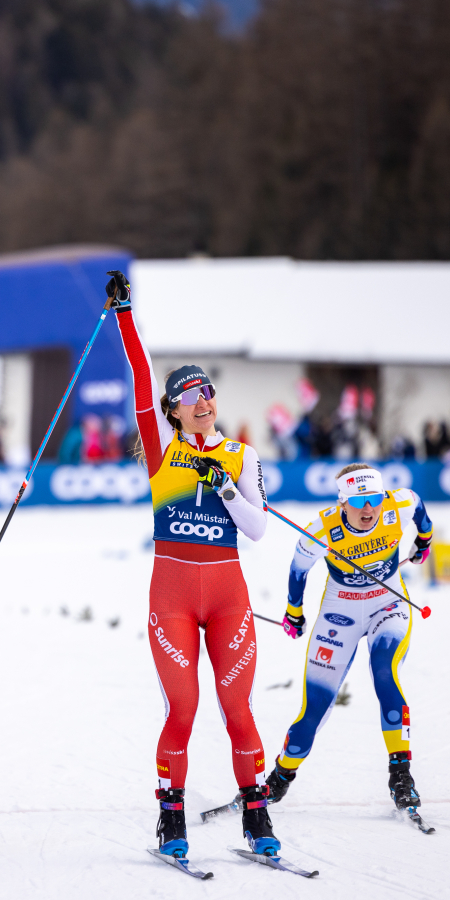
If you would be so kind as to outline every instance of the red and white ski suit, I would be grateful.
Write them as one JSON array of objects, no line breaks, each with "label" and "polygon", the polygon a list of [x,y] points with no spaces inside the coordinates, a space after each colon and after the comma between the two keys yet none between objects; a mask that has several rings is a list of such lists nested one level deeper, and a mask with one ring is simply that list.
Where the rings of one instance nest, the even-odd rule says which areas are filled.
[{"label": "red and white ski suit", "polygon": [[[198,666],[200,639],[199,628],[205,629],[205,642],[214,671],[219,707],[231,741],[234,772],[240,787],[264,783],[264,751],[252,714],[252,693],[256,660],[256,641],[252,611],[236,548],[205,543],[190,543],[188,534],[184,541],[156,539],[155,560],[150,590],[149,638],[166,709],[166,721],[157,747],[157,768],[161,787],[184,787],[187,769],[187,748],[199,699]],[[159,391],[149,355],[140,337],[131,310],[116,314],[127,357],[133,371],[137,422],[145,452],[150,479],[158,472],[174,436],[174,430],[162,412]],[[236,526],[253,540],[259,540],[266,530],[265,496],[260,463],[253,448],[245,446],[241,473],[237,481],[237,495],[225,505]],[[203,440],[201,435],[184,435],[185,440],[198,452],[211,452],[225,440],[218,433]]]}]

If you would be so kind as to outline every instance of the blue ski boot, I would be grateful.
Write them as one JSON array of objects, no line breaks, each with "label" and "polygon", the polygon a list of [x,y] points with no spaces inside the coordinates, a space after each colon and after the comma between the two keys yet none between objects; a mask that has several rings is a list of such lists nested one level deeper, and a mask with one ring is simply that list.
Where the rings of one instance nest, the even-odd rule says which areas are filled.
[{"label": "blue ski boot", "polygon": [[267,811],[267,798],[269,791],[268,785],[260,786],[255,785],[239,789],[243,805],[243,832],[249,843],[251,850],[255,853],[271,856],[275,856],[281,848],[281,844],[276,838],[273,833],[271,821]]},{"label": "blue ski boot", "polygon": [[414,780],[410,773],[410,756],[409,752],[404,751],[389,754],[389,787],[391,796],[395,803],[396,807],[400,810],[412,807],[416,808],[421,806],[420,798],[415,786]]},{"label": "blue ski boot", "polygon": [[184,808],[184,798],[185,790],[180,788],[170,788],[166,790],[160,789],[155,791],[157,798],[160,802],[160,815],[156,830],[156,835],[159,839],[159,850],[163,854],[181,858],[185,857],[189,848],[186,831]]},{"label": "blue ski boot", "polygon": [[268,797],[268,803],[270,804],[279,802],[286,794],[290,785],[296,776],[296,770],[289,769],[282,767],[277,757],[274,769],[267,778],[266,782],[270,790]]}]

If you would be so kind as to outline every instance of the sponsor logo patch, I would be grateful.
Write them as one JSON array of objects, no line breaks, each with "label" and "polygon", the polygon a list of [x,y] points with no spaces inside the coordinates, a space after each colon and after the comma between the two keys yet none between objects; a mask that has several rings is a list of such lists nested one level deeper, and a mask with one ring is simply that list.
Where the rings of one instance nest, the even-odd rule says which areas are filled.
[{"label": "sponsor logo patch", "polygon": [[251,662],[256,651],[256,645],[255,641],[251,641],[246,651],[235,665],[223,679],[221,679],[221,684],[227,687],[231,684],[234,679],[237,678],[247,665]]},{"label": "sponsor logo patch", "polygon": [[324,517],[327,517],[336,513],[336,507],[332,507],[324,513]]},{"label": "sponsor logo patch", "polygon": [[[189,661],[184,656],[182,650],[179,650],[172,646],[165,636],[164,630],[160,625],[153,631],[162,649],[173,659],[175,663],[179,664],[181,669],[189,666]],[[150,617],[151,624],[153,624]],[[157,622],[156,615],[155,617]]]},{"label": "sponsor logo patch", "polygon": [[344,539],[344,536],[343,531],[341,526],[337,526],[333,528],[330,530],[331,540],[334,542],[339,541]]},{"label": "sponsor logo patch", "polygon": [[332,629],[331,628],[328,632],[329,637],[334,638],[338,633],[336,630]]},{"label": "sponsor logo patch", "polygon": [[351,486],[355,485],[355,479],[356,478],[352,477],[348,479],[347,480],[347,486]]},{"label": "sponsor logo patch", "polygon": [[408,706],[402,706],[402,741],[410,741],[410,715]]},{"label": "sponsor logo patch", "polygon": [[[343,643],[341,641],[337,641],[333,639],[332,638],[317,634],[316,636],[316,640],[322,641],[337,647],[343,647]],[[332,633],[336,634],[336,631]]]},{"label": "sponsor logo patch", "polygon": [[399,618],[407,621],[408,616],[399,610],[398,612],[394,611],[389,613],[377,622],[372,631],[372,635],[375,635],[378,629],[383,623],[392,619]]},{"label": "sponsor logo patch", "polygon": [[194,534],[198,537],[202,538],[206,537],[208,541],[213,541],[216,539],[220,539],[223,535],[223,529],[218,526],[209,527],[202,523],[194,526],[191,522],[175,522],[171,522],[170,529],[171,532],[178,535],[189,535]]},{"label": "sponsor logo patch", "polygon": [[255,771],[258,773],[263,772],[265,768],[265,759],[264,755],[259,754],[255,754],[254,756],[255,766]]},{"label": "sponsor logo patch", "polygon": [[[190,380],[192,384],[201,383],[203,375],[202,373],[191,373],[190,375],[183,377],[176,382],[174,386],[174,390],[183,385]],[[191,379],[196,379],[194,380]]]},{"label": "sponsor logo patch", "polygon": [[327,613],[323,616],[327,621],[331,623],[342,627],[346,627],[354,625],[355,621],[350,617],[337,613]]},{"label": "sponsor logo patch", "polygon": [[238,650],[240,645],[243,641],[248,629],[249,623],[251,619],[252,613],[251,609],[248,609],[245,615],[238,632],[234,636],[233,640],[229,645],[230,649]]},{"label": "sponsor logo patch", "polygon": [[397,515],[396,510],[392,509],[394,510],[389,510],[384,512],[383,515],[383,524],[386,525],[391,525],[396,523],[397,519]]},{"label": "sponsor logo patch", "polygon": [[225,445],[225,451],[236,453],[240,452],[241,444],[240,442],[227,441]]},{"label": "sponsor logo patch", "polygon": [[319,645],[316,656],[316,660],[318,660],[326,663],[330,663],[333,655],[333,650]]},{"label": "sponsor logo patch", "polygon": [[387,589],[378,589],[375,590],[363,592],[343,591],[339,591],[338,597],[341,599],[354,600],[362,600],[371,599],[388,593]]},{"label": "sponsor logo patch", "polygon": [[159,775],[163,778],[170,779],[170,760],[166,759],[157,758],[157,770]]}]

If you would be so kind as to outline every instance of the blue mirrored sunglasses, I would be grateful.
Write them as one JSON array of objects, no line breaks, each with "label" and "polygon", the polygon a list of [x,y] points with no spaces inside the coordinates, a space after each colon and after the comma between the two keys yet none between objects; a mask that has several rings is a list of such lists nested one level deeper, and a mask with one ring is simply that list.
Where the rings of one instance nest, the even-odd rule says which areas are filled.
[{"label": "blue mirrored sunglasses", "polygon": [[363,494],[356,496],[351,496],[347,497],[347,503],[354,508],[359,509],[363,509],[366,503],[369,503],[373,508],[381,504],[384,498],[384,493],[374,493],[372,494]]}]

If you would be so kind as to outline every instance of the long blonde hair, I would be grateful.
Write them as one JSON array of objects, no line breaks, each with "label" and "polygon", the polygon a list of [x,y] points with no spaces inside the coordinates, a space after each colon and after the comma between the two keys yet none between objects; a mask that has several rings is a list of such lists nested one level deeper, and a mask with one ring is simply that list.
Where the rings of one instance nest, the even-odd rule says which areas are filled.
[{"label": "long blonde hair", "polygon": [[[180,419],[173,416],[169,406],[169,402],[166,392],[161,398],[161,405],[162,411],[172,427],[178,431],[182,428]],[[132,452],[133,458],[137,460],[138,464],[141,464],[148,468],[147,463],[140,433],[139,433]],[[171,369],[165,376],[164,381],[166,384],[168,379],[176,370],[176,369]],[[177,410],[179,402],[175,408]]]}]

